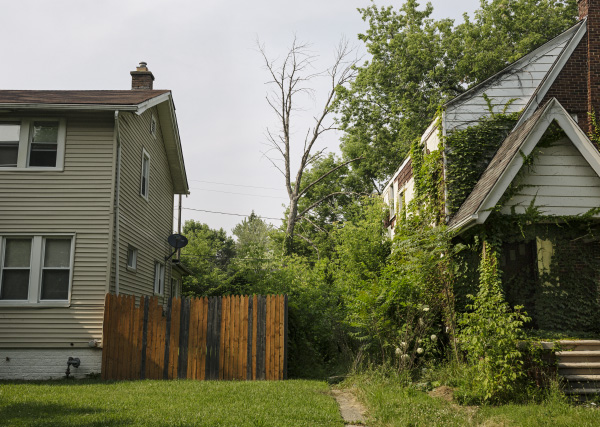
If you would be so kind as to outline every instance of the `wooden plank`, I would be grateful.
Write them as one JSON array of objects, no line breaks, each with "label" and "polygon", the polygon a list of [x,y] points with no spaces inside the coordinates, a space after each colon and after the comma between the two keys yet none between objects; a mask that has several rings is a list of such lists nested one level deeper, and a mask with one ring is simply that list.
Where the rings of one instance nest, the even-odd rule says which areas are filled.
[{"label": "wooden plank", "polygon": [[260,363],[258,363],[258,379],[265,380],[266,378],[266,296],[260,296],[259,301],[260,315],[258,320],[258,324],[260,327],[259,338],[260,352],[257,347],[257,357],[260,357]]},{"label": "wooden plank", "polygon": [[207,348],[207,341],[208,319],[208,298],[204,297],[202,300],[202,315],[201,338],[202,338],[200,347],[201,351],[200,367],[201,371],[201,378],[199,379],[206,380],[206,372],[205,365],[206,367]]},{"label": "wooden plank", "polygon": [[172,297],[167,300],[167,307],[165,329],[165,340],[163,362],[163,379],[169,379],[169,368],[172,363],[170,360],[171,338],[172,314],[172,309],[173,299]]},{"label": "wooden plank", "polygon": [[206,350],[205,373],[205,377],[208,381],[212,379],[211,362],[212,364],[212,351],[213,329],[213,321],[214,301],[214,297],[208,297],[208,308],[207,315],[208,321],[206,335]]},{"label": "wooden plank", "polygon": [[145,301],[144,297],[140,297],[139,305],[136,310],[137,325],[136,330],[137,337],[136,338],[136,356],[135,361],[133,378],[137,379],[141,379],[141,366],[143,337],[144,327],[144,323]]},{"label": "wooden plank", "polygon": [[111,296],[108,292],[105,297],[104,311],[103,320],[103,329],[102,342],[103,346],[102,351],[102,355],[101,376],[102,380],[106,380],[110,378],[108,377],[109,361],[110,345],[109,341],[111,314]]},{"label": "wooden plank", "polygon": [[288,341],[288,295],[285,295],[284,298],[284,352],[283,375],[283,379],[286,380],[287,378],[287,373]]},{"label": "wooden plank", "polygon": [[251,369],[251,379],[256,381],[257,377],[256,375],[257,373],[257,356],[257,326],[258,298],[255,294],[252,298],[253,303],[252,318],[252,338],[251,343],[252,347],[251,354],[252,352]]},{"label": "wooden plank", "polygon": [[283,381],[284,359],[284,350],[285,346],[284,342],[285,328],[285,323],[284,319],[285,313],[285,300],[284,295],[279,295],[279,308],[280,306],[279,315],[279,350],[279,363],[278,378]]},{"label": "wooden plank", "polygon": [[230,350],[229,346],[230,332],[230,298],[231,297],[227,296],[223,298],[223,315],[222,319],[223,327],[223,334],[222,338],[223,344],[223,353],[222,358],[223,362],[222,367],[222,375],[221,379],[228,380]]},{"label": "wooden plank", "polygon": [[173,298],[171,306],[171,324],[170,341],[169,345],[170,349],[169,354],[168,375],[168,379],[173,379],[177,377],[178,355],[178,351],[180,320],[180,316],[181,298]]},{"label": "wooden plank", "polygon": [[151,352],[150,379],[159,379],[158,372],[159,369],[158,364],[159,333],[159,329],[160,317],[162,317],[162,313],[159,312],[158,298],[154,297],[151,302],[152,322],[152,341]]},{"label": "wooden plank", "polygon": [[273,380],[275,379],[275,352],[276,348],[275,344],[276,344],[275,340],[276,326],[275,322],[276,310],[276,301],[274,295],[270,295],[271,311],[269,320],[271,324],[271,334],[270,338],[271,342],[270,366],[270,379]]},{"label": "wooden plank", "polygon": [[253,326],[253,296],[247,296],[248,305],[247,310],[247,335],[246,354],[247,352],[246,361],[245,380],[252,380],[252,358]]},{"label": "wooden plank", "polygon": [[179,345],[178,378],[183,379],[187,378],[187,374],[189,351],[188,349],[189,343],[190,315],[190,302],[189,298],[182,301],[182,305],[180,317],[180,323],[181,325],[180,330]]},{"label": "wooden plank", "polygon": [[[199,318],[198,302],[198,298],[190,298],[190,315],[188,339],[188,354],[186,378],[189,379],[196,379],[197,371],[198,347],[198,316]],[[181,324],[181,317],[180,322]]]},{"label": "wooden plank", "polygon": [[230,295],[230,326],[229,349],[228,372],[229,374],[227,379],[231,380],[235,378],[234,373],[234,353],[235,331],[235,297]]},{"label": "wooden plank", "polygon": [[126,379],[134,379],[133,367],[135,350],[135,337],[136,319],[135,312],[136,314],[135,305],[135,296],[131,295],[128,299],[128,312],[129,322],[128,343],[127,360]]},{"label": "wooden plank", "polygon": [[248,296],[242,296],[242,326],[243,324],[242,333],[241,362],[241,366],[240,379],[247,380],[247,371],[248,363],[247,365],[248,347],[248,312],[249,300]]},{"label": "wooden plank", "polygon": [[148,301],[148,308],[147,331],[146,353],[145,374],[145,379],[152,379],[151,374],[152,376],[153,355],[154,333],[154,318],[155,314],[154,305],[154,298],[149,296]]},{"label": "wooden plank", "polygon": [[126,328],[127,320],[124,314],[126,310],[126,300],[121,294],[118,298],[118,311],[119,309],[118,318],[119,319],[118,326],[118,351],[116,355],[117,366],[116,377],[117,380],[121,380],[124,379],[124,375],[125,359],[124,361],[125,345],[126,345],[125,340]]},{"label": "wooden plank", "polygon": [[270,375],[272,359],[271,358],[271,328],[272,322],[270,321],[271,315],[271,296],[267,294],[266,299],[266,338],[265,361],[265,380],[270,380],[271,379]]},{"label": "wooden plank", "polygon": [[280,312],[279,295],[274,295],[272,299],[273,299],[274,309],[274,316],[273,320],[274,324],[274,332],[273,336],[274,344],[274,350],[273,354],[274,358],[273,369],[273,380],[279,380],[280,358],[279,360],[280,350],[280,343],[279,339],[280,329],[279,318]]},{"label": "wooden plank", "polygon": [[227,302],[226,301],[226,297],[222,297],[221,300],[220,332],[221,330],[219,344],[220,348],[219,361],[219,374],[218,378],[223,381],[224,377],[224,364],[225,350],[226,352],[225,345],[225,339],[226,333],[225,326],[226,322],[225,322]]},{"label": "wooden plank", "polygon": [[221,359],[220,354],[221,332],[222,307],[222,298],[218,297],[216,302],[217,306],[215,330],[216,332],[216,338],[215,347],[217,354],[216,354],[214,371],[215,379],[219,379],[219,373],[220,367],[219,363]]},{"label": "wooden plank", "polygon": [[148,340],[148,333],[149,311],[149,297],[143,297],[140,301],[141,306],[143,302],[143,310],[142,333],[141,355],[140,366],[140,379],[144,379],[147,378],[147,362]]}]

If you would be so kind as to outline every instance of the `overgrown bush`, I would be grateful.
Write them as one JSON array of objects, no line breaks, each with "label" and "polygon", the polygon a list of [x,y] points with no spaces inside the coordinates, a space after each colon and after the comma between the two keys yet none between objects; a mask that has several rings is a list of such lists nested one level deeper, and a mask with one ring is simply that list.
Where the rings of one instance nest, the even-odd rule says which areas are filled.
[{"label": "overgrown bush", "polygon": [[504,299],[499,271],[497,267],[498,259],[497,252],[484,242],[480,270],[480,288],[478,294],[472,298],[473,302],[468,308],[469,312],[463,314],[460,320],[461,329],[459,336],[461,347],[466,353],[470,366],[465,374],[471,377],[470,384],[463,384],[459,394],[463,401],[475,403],[498,403],[507,401],[515,397],[519,390],[519,384],[525,377],[523,366],[523,355],[518,347],[518,341],[526,338],[521,328],[529,319],[525,313],[520,312],[521,307],[517,306],[512,310]]}]

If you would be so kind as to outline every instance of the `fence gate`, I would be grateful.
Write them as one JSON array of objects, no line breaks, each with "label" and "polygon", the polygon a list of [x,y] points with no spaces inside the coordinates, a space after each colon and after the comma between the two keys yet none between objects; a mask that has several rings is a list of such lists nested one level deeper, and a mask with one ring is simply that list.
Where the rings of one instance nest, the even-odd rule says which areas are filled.
[{"label": "fence gate", "polygon": [[249,380],[259,379],[278,380],[287,378],[287,295],[210,297],[189,299],[170,298],[165,309],[155,297],[142,297],[137,308],[134,296],[106,294],[103,331],[102,379],[152,379]]}]

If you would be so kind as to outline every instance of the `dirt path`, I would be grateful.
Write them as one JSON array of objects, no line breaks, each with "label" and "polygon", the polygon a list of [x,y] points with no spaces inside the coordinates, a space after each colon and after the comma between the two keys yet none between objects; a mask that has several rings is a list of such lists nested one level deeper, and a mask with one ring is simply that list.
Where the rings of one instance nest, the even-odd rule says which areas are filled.
[{"label": "dirt path", "polygon": [[346,427],[351,427],[366,426],[365,422],[366,420],[366,409],[349,390],[332,390],[332,394],[336,400],[340,408],[341,415],[344,420]]}]

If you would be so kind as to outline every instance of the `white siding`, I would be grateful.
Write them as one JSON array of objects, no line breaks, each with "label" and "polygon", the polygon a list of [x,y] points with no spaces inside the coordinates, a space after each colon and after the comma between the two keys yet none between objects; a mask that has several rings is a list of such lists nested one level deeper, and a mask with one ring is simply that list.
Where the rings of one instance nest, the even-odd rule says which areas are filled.
[{"label": "white siding", "polygon": [[483,96],[484,92],[491,99],[493,104],[498,106],[494,111],[500,111],[509,100],[514,100],[507,110],[508,113],[521,111],[527,104],[537,88],[571,38],[574,32],[569,31],[549,42],[515,63],[512,68],[488,83],[468,94],[447,106],[445,113],[445,131],[450,132],[456,129],[463,129],[478,122],[480,118],[489,114],[487,104]]},{"label": "white siding", "polygon": [[114,174],[113,143],[113,133],[114,121],[111,114],[72,114],[66,116],[67,126],[64,171],[0,171],[0,234],[7,233],[41,234],[48,233],[75,233],[75,243],[71,306],[63,308],[41,308],[34,305],[16,308],[0,306],[0,348],[41,347],[86,347],[91,339],[101,339],[102,333],[103,309],[109,265],[109,231],[111,214],[112,180]]},{"label": "white siding", "polygon": [[528,170],[524,170],[520,183],[525,185],[516,196],[510,199],[502,209],[502,213],[510,213],[510,206],[516,206],[516,213],[522,213],[535,198],[534,204],[546,215],[578,215],[600,206],[600,178],[573,144],[566,138],[547,148],[539,148],[540,152],[535,158],[533,166]]}]

